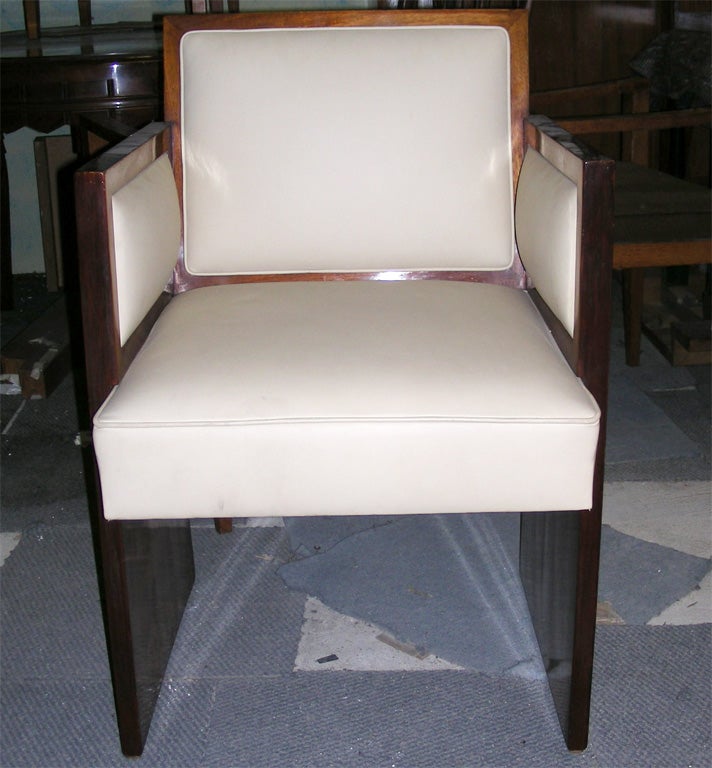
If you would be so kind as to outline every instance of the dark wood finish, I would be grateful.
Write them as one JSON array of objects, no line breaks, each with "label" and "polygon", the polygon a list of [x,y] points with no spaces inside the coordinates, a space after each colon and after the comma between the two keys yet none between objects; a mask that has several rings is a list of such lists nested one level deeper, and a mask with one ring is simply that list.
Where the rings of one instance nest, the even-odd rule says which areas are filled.
[{"label": "dark wood finish", "polygon": [[[522,513],[520,525],[520,573],[533,625],[559,720],[564,734],[571,733],[572,673],[574,658],[574,645],[580,528],[580,512],[549,512]],[[578,750],[583,749],[585,744],[577,743],[568,747]]]},{"label": "dark wood finish", "polygon": [[578,355],[574,339],[556,315],[549,307],[538,292],[534,289],[530,289],[529,294],[538,310],[548,326],[556,343],[572,369],[576,368]]},{"label": "dark wood finish", "polygon": [[[51,29],[40,34],[39,6],[37,2],[25,2],[25,10],[29,20],[28,32],[8,32],[0,34],[0,132],[5,135],[25,126],[47,133],[67,124],[75,128],[80,116],[88,113],[118,119],[134,128],[162,117],[162,43],[160,31],[151,24],[125,24],[91,26],[89,22],[80,27]],[[0,203],[3,233],[0,254],[2,273],[2,307],[9,308],[12,302],[11,287],[12,268],[9,229],[9,201],[4,147],[2,157],[3,188]],[[89,7],[87,0],[80,0],[80,11]]]},{"label": "dark wood finish", "polygon": [[712,193],[710,189],[634,163],[617,163],[615,213],[615,237],[613,263],[614,268],[668,266],[676,264],[709,263],[712,259]]},{"label": "dark wood finish", "polygon": [[[571,649],[571,673],[567,697],[560,677],[561,667],[548,669],[550,684],[568,747],[574,751],[585,749],[588,737],[599,565],[608,384],[613,226],[614,163],[586,146],[545,118],[531,118],[528,130],[529,143],[578,185],[582,198],[579,212],[581,233],[575,329],[569,362],[597,401],[601,414],[591,509],[553,517],[548,523],[523,514],[520,565],[535,628],[540,627],[538,637],[544,657],[551,653],[548,635],[540,631],[550,619],[544,609],[563,600],[560,610],[573,606]],[[543,567],[555,572],[559,564],[550,560],[565,555],[547,550],[546,539],[538,534],[543,525],[571,544],[575,539],[575,580],[558,586],[547,579]],[[552,590],[553,594],[542,594],[542,590]]]},{"label": "dark wood finish", "polygon": [[[104,521],[101,509],[101,498],[98,490],[90,499],[100,590],[121,746],[126,756],[138,756],[142,753],[164,673],[182,614],[194,581],[194,569],[189,521]],[[98,488],[99,479],[91,478]]]},{"label": "dark wood finish", "polygon": [[133,334],[123,349],[119,343],[117,310],[115,304],[114,274],[112,269],[107,226],[107,192],[111,185],[128,181],[124,174],[134,175],[142,169],[128,159],[135,152],[142,149],[145,153],[144,165],[167,150],[170,145],[170,132],[167,124],[157,123],[137,132],[83,167],[76,177],[76,209],[82,214],[77,216],[80,280],[82,287],[82,308],[90,414],[94,415],[113,387],[117,384],[148,331],[144,324]]},{"label": "dark wood finish", "polygon": [[0,61],[3,133],[9,133],[24,126],[46,133],[66,124],[73,125],[80,114],[95,113],[116,117],[135,127],[160,117],[162,81],[160,31],[150,24],[137,23],[79,28],[57,28],[38,40],[36,45],[29,49],[24,34],[15,32],[2,33]]},{"label": "dark wood finish", "polygon": [[233,522],[232,518],[215,518],[214,521],[216,531],[220,534],[224,534],[232,532],[233,528]]},{"label": "dark wood finish", "polygon": [[121,121],[114,118],[98,115],[92,115],[80,114],[77,119],[74,133],[77,155],[85,161],[96,155],[100,151],[128,137],[135,132],[134,128]]},{"label": "dark wood finish", "polygon": [[[120,523],[123,548],[121,553],[125,570],[125,583],[133,666],[135,680],[136,704],[131,717],[137,715],[141,744],[145,742],[167,664],[178,629],[194,580],[194,571],[190,520],[124,521]],[[136,754],[138,742],[132,737],[129,745],[122,744],[125,754]],[[126,677],[126,661],[119,661],[119,668]],[[126,742],[128,729],[123,728],[122,737]]]},{"label": "dark wood finish", "polygon": [[[572,2],[568,0],[534,0],[531,9],[531,91],[535,92],[614,80],[631,75],[629,63],[643,48],[661,32],[669,28],[671,21],[665,7],[674,4],[657,0],[587,0],[583,2]],[[607,107],[597,108],[593,103],[592,112],[607,111]]]},{"label": "dark wood finish", "polygon": [[[25,26],[27,37],[31,40],[37,40],[40,36],[41,15],[40,10],[40,0],[22,0]],[[80,26],[85,27],[91,26],[92,21],[91,0],[77,0]]]},{"label": "dark wood finish", "polygon": [[[514,188],[518,179],[524,152],[523,120],[528,113],[528,11],[485,10],[473,11],[446,10],[442,11],[419,10],[415,11],[323,11],[271,13],[249,13],[236,16],[211,16],[199,15],[169,16],[164,19],[164,34],[165,118],[172,123],[174,133],[173,164],[179,193],[182,198],[182,182],[180,78],[180,40],[188,31],[204,29],[247,29],[272,28],[425,26],[434,25],[469,25],[476,18],[478,24],[500,26],[509,32],[511,53],[511,120]],[[442,279],[468,279],[467,273],[392,272],[384,273],[315,273],[283,275],[194,276],[186,270],[181,259],[177,266],[175,276],[176,292],[209,285],[270,280],[379,279],[412,279],[436,277]],[[493,282],[520,288],[526,286],[526,274],[516,253],[513,266],[505,272],[474,272],[469,274],[469,279],[481,282]]]},{"label": "dark wood finish", "polygon": [[565,118],[557,119],[558,123],[567,130],[575,134],[582,135],[601,133],[613,133],[625,131],[643,131],[660,130],[680,127],[703,126],[709,126],[711,112],[708,107],[670,111],[629,114],[599,115],[588,117]]},{"label": "dark wood finish", "polygon": [[8,310],[13,309],[14,303],[12,280],[11,239],[9,203],[9,187],[4,142],[0,142],[0,268],[0,307]]},{"label": "dark wood finish", "polygon": [[221,13],[226,11],[231,13],[235,13],[239,12],[239,0],[211,0],[185,0],[186,13]]},{"label": "dark wood finish", "polygon": [[64,285],[64,251],[62,239],[62,207],[59,202],[66,199],[65,180],[71,166],[76,160],[70,136],[46,136],[34,138],[34,153],[44,261],[47,288],[48,292],[55,292]]},{"label": "dark wood finish", "polygon": [[581,264],[579,274],[580,285],[585,286],[579,297],[578,324],[580,329],[577,372],[597,402],[601,411],[599,434],[594,473],[592,507],[579,514],[579,539],[570,714],[567,742],[570,750],[583,750],[587,743],[592,679],[600,551],[608,396],[611,307],[611,289],[613,226],[614,163],[600,158],[588,158],[583,163],[583,188]]},{"label": "dark wood finish", "polygon": [[644,282],[644,268],[629,268],[622,271],[622,285],[625,351],[626,361],[629,365],[637,365],[640,359],[641,349],[641,331]]},{"label": "dark wood finish", "polygon": [[[709,342],[710,335],[709,322],[703,323],[702,314],[681,318],[677,302],[669,302],[671,307],[644,305],[645,268],[712,263],[712,193],[710,189],[649,168],[630,163],[617,163],[613,267],[622,273],[626,362],[634,366],[639,364],[641,351],[641,334],[645,334],[672,364],[698,364],[710,361]],[[702,339],[698,339],[693,353],[689,343],[682,341],[691,333],[697,337],[702,327],[706,327],[707,347]],[[655,318],[655,323],[646,322],[645,315]]]},{"label": "dark wood finish", "polygon": [[[189,521],[106,521],[103,514],[100,489],[93,453],[90,448],[86,460],[93,531],[121,743],[124,754],[135,756],[141,754],[177,628],[193,582],[194,572]],[[107,194],[126,183],[157,156],[170,149],[170,132],[167,126],[159,123],[140,131],[85,166],[76,178],[76,198],[79,256],[89,410],[92,417],[111,390],[117,384],[171,295],[163,294],[122,349],[119,342],[114,280],[108,239],[107,218]]]}]

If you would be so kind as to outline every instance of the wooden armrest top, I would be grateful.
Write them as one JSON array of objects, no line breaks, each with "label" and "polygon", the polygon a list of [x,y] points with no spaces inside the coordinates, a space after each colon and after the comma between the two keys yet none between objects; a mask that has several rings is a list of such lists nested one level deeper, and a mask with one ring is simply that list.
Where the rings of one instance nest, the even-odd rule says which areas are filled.
[{"label": "wooden armrest top", "polygon": [[[599,161],[603,163],[613,165],[614,161],[602,154],[579,139],[557,119],[553,119],[543,115],[532,115],[527,118],[527,122],[530,127],[528,131],[536,130],[581,162]],[[529,132],[529,143],[536,147],[538,143]],[[547,158],[553,163],[554,158]]]},{"label": "wooden armrest top", "polygon": [[99,156],[90,160],[80,168],[78,172],[106,172],[109,168],[122,160],[147,143],[152,141],[171,129],[171,124],[167,122],[153,122],[132,133],[126,138],[106,150]]}]

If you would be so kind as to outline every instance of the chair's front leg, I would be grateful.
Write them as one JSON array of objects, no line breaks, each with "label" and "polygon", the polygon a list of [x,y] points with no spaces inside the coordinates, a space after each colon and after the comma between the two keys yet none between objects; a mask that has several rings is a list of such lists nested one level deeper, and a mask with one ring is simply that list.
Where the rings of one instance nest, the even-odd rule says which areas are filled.
[{"label": "chair's front leg", "polygon": [[100,508],[94,511],[97,564],[121,746],[126,756],[137,756],[142,753],[156,702],[178,628],[194,579],[193,553],[189,521],[104,521]]},{"label": "chair's front leg", "polygon": [[[105,521],[99,479],[93,448],[88,446],[85,453],[85,466],[104,619],[122,749],[127,756],[141,755],[171,649],[195,577],[189,520]],[[118,383],[150,333],[151,327],[170,299],[170,291],[161,293],[127,339],[120,340],[115,255],[112,243],[112,195],[122,189],[171,147],[171,128],[166,123],[148,125],[82,168],[75,176],[77,227],[89,422]]]},{"label": "chair's front leg", "polygon": [[522,513],[520,548],[520,572],[531,616],[558,716],[568,748],[575,752],[587,748],[597,599],[598,565],[600,542],[600,509],[587,511]]}]

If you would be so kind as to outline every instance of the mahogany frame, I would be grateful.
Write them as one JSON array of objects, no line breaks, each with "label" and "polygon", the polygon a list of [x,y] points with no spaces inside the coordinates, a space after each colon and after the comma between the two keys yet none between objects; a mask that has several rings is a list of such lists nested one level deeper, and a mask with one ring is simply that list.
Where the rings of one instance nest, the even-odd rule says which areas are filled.
[{"label": "mahogany frame", "polygon": [[[578,185],[579,197],[578,285],[575,330],[573,339],[537,295],[532,295],[570,364],[596,398],[602,413],[596,463],[592,509],[522,514],[520,568],[534,624],[544,658],[553,658],[545,631],[560,604],[568,605],[566,646],[570,675],[562,685],[556,669],[549,682],[569,750],[585,749],[588,732],[600,538],[608,372],[612,222],[613,163],[595,153],[544,118],[527,119],[527,11],[476,11],[380,11],[299,12],[235,15],[198,15],[165,18],[166,122],[149,125],[82,168],[76,175],[79,255],[89,408],[92,418],[125,371],[171,296],[198,286],[261,280],[385,279],[382,273],[358,273],[200,277],[191,276],[179,260],[171,283],[123,348],[119,342],[114,269],[111,264],[107,192],[127,182],[161,153],[169,152],[181,193],[180,108],[178,100],[180,36],[193,29],[306,26],[385,26],[483,23],[507,27],[512,39],[512,133],[515,190],[526,146],[532,146]],[[188,521],[106,521],[103,516],[98,474],[90,451],[89,496],[121,744],[125,755],[140,756],[175,635],[193,582],[193,561]],[[495,282],[526,290],[527,278],[517,253],[512,268],[504,272],[433,273],[423,272],[388,273],[388,279],[454,279]],[[549,549],[552,535],[565,543],[567,562],[559,564],[561,552]],[[546,577],[553,571],[565,574],[553,584]],[[229,530],[229,521],[217,521],[218,530]]]}]

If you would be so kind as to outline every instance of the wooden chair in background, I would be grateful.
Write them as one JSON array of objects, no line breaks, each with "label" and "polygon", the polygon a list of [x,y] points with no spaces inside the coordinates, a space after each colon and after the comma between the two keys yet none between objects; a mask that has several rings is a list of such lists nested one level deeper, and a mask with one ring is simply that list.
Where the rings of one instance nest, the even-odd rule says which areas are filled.
[{"label": "wooden chair in background", "polygon": [[[632,77],[613,81],[531,94],[531,111],[552,115],[563,128],[596,144],[604,134],[621,136],[621,161],[617,163],[615,194],[615,218],[613,267],[621,272],[623,285],[626,363],[639,365],[643,331],[674,365],[710,362],[709,283],[700,285],[698,293],[699,302],[693,310],[661,286],[658,290],[660,297],[644,322],[644,285],[646,270],[686,265],[702,265],[712,263],[712,198],[709,188],[655,169],[656,133],[671,129],[710,125],[710,107],[649,113],[649,83],[644,78]],[[607,100],[613,107],[613,114],[576,115],[576,108],[583,103],[601,104]]]},{"label": "wooden chair in background", "polygon": [[239,0],[185,0],[186,13],[217,13],[228,12],[232,13],[239,12]]}]

